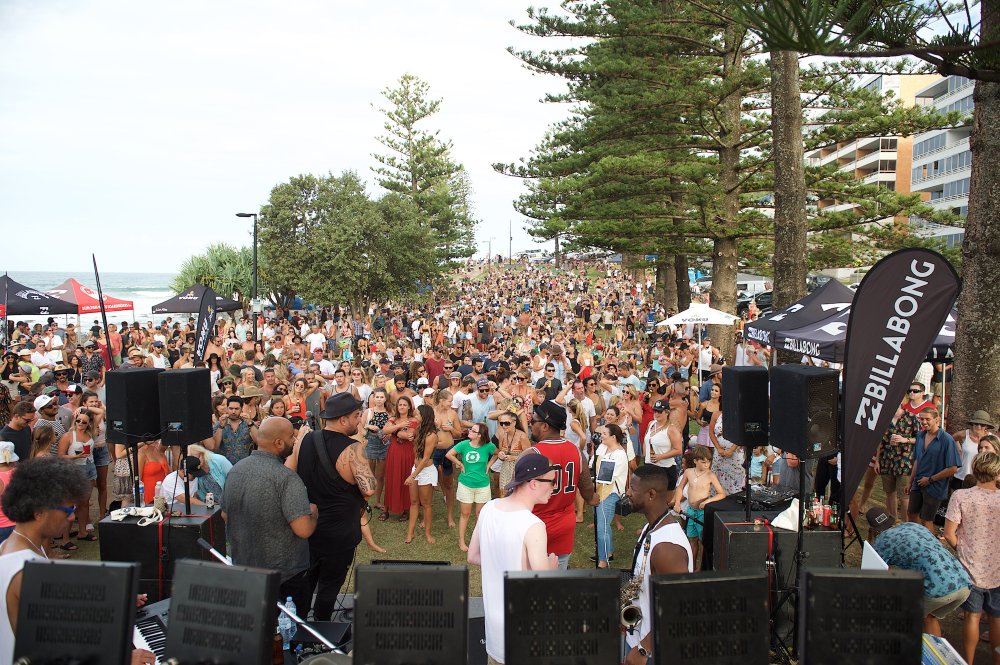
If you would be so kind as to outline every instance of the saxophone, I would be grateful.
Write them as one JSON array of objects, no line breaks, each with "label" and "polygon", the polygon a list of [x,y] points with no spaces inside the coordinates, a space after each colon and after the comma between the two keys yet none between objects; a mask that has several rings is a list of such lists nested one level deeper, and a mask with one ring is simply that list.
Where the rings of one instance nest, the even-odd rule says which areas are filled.
[{"label": "saxophone", "polygon": [[640,592],[644,570],[637,575],[633,575],[623,586],[620,593],[620,619],[623,632],[632,632],[642,619],[642,611],[636,602]]}]

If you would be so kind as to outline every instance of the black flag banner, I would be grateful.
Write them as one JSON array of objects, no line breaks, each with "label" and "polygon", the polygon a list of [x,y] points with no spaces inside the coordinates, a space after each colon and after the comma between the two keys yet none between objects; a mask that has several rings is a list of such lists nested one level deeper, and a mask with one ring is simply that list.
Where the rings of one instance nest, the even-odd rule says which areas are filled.
[{"label": "black flag banner", "polygon": [[865,276],[856,293],[848,322],[845,355],[844,386],[842,490],[847,501],[852,498],[899,404],[951,311],[961,287],[958,275],[945,258],[932,250],[914,248],[897,251],[883,258]]},{"label": "black flag banner", "polygon": [[213,333],[216,321],[217,307],[217,294],[210,288],[205,288],[198,310],[199,314],[194,357],[199,360],[203,359],[206,351],[209,338]]}]

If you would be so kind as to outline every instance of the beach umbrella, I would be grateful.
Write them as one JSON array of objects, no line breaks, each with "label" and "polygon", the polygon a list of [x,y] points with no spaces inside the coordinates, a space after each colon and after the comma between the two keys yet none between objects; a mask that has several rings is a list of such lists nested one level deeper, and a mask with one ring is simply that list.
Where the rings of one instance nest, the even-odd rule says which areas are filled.
[{"label": "beach umbrella", "polygon": [[[177,295],[152,307],[152,314],[171,313],[198,313],[201,299],[207,287],[197,283],[181,291],[182,292]],[[242,305],[238,302],[216,295],[216,311],[233,311],[242,309]]]},{"label": "beach umbrella", "polygon": [[62,314],[76,314],[76,309],[74,305],[65,301],[14,281],[5,274],[0,280],[0,317],[19,316],[46,316]]},{"label": "beach umbrella", "polygon": [[700,303],[693,303],[689,308],[658,323],[658,325],[685,325],[689,324],[702,325],[731,325],[740,319],[736,316],[710,307],[706,304]]},{"label": "beach umbrella", "polygon": [[[77,309],[70,313],[81,314],[90,314],[100,312],[101,308],[100,300],[96,291],[82,284],[75,279],[69,278],[57,286],[47,291],[48,294],[75,305]],[[103,295],[104,307],[106,312],[134,310],[134,305],[132,301],[117,298],[107,295]]]}]

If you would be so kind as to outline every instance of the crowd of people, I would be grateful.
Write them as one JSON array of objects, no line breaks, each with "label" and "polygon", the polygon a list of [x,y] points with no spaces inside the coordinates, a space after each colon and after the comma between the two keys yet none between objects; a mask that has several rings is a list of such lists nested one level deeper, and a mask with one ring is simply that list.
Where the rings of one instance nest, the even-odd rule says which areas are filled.
[{"label": "crowd of people", "polygon": [[[768,365],[771,351],[737,334],[736,350],[728,358],[701,329],[658,325],[670,313],[654,300],[652,280],[624,273],[614,265],[579,263],[558,270],[547,264],[518,263],[457,281],[448,295],[422,305],[377,305],[362,313],[335,307],[219,319],[202,358],[195,358],[195,318],[114,324],[81,330],[72,325],[11,323],[0,366],[0,482],[8,486],[22,464],[36,458],[60,458],[79,472],[87,488],[72,497],[71,519],[51,520],[35,553],[71,557],[77,539],[97,539],[91,517],[133,502],[132,487],[137,477],[144,488],[142,502],[183,500],[188,485],[191,503],[204,504],[211,493],[227,519],[229,546],[235,562],[277,569],[282,573],[282,592],[320,620],[329,620],[360,541],[377,552],[378,521],[398,520],[407,524],[405,543],[420,535],[429,543],[460,549],[483,568],[484,603],[502,609],[502,570],[567,567],[585,511],[593,508],[598,568],[614,560],[613,537],[626,503],[648,518],[631,568],[638,575],[699,570],[705,505],[745,488],[744,458],[750,454],[752,482],[797,488],[800,473],[815,494],[835,503],[839,495],[837,457],[809,462],[771,447],[748,450],[724,438],[722,369],[726,365]],[[965,617],[998,615],[1000,566],[968,561],[984,557],[980,508],[999,496],[988,488],[989,452],[1000,446],[991,414],[981,410],[954,437],[946,432],[928,378],[920,375],[894,417],[870,469],[855,510],[860,515],[879,475],[887,496],[886,519],[905,518],[937,538],[935,516],[947,502],[948,520],[944,535],[971,576]],[[142,444],[136,469],[124,446],[106,444],[106,373],[141,368],[175,369],[204,367],[211,391],[212,436],[182,452],[155,440]],[[644,662],[653,645],[641,628],[630,639],[627,663]],[[503,662],[502,633],[488,612],[487,650],[494,662]],[[20,532],[4,495],[0,540]],[[442,496],[448,531],[435,533],[434,509]],[[634,599],[649,617],[645,584]]]}]

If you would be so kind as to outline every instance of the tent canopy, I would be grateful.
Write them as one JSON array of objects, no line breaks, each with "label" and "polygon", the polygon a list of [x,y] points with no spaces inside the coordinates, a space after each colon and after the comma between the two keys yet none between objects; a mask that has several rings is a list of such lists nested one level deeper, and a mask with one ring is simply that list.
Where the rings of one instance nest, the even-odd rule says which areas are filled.
[{"label": "tent canopy", "polygon": [[[203,295],[206,289],[204,285],[194,284],[175,296],[152,307],[152,314],[169,313],[197,313]],[[235,301],[216,295],[216,309],[223,311],[233,311],[242,309],[242,305]]]},{"label": "tent canopy", "polygon": [[780,332],[798,328],[827,318],[834,314],[848,310],[854,297],[854,292],[836,280],[830,280],[821,287],[789,306],[748,323],[745,327],[745,339],[767,346],[779,346],[778,336]]},{"label": "tent canopy", "polygon": [[712,308],[705,304],[701,303],[693,303],[689,308],[662,321],[657,325],[679,325],[696,324],[719,325],[731,325],[740,319],[737,316]]},{"label": "tent canopy", "polygon": [[[96,291],[82,284],[73,278],[69,278],[57,286],[47,291],[48,294],[75,305],[77,309],[76,314],[88,314],[101,312],[100,300]],[[104,295],[103,299],[105,312],[134,310],[133,302]]]},{"label": "tent canopy", "polygon": [[32,288],[23,285],[13,280],[6,273],[0,280],[0,316],[4,317],[15,316],[45,316],[76,313],[76,307],[70,303]]}]

